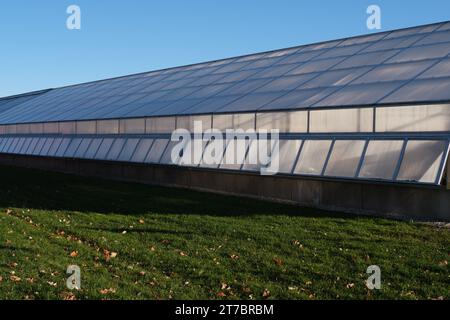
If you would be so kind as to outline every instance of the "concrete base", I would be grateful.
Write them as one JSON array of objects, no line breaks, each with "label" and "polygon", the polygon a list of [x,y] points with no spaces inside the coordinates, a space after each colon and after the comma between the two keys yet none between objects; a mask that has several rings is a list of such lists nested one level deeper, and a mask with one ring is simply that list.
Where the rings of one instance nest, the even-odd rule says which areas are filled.
[{"label": "concrete base", "polygon": [[292,177],[261,176],[257,174],[248,174],[167,166],[158,166],[124,163],[85,160],[6,155],[1,154],[0,159],[0,164],[34,168],[95,177],[157,185],[180,187],[212,192],[230,194],[251,197],[280,202],[294,203],[304,206],[361,214],[379,215],[383,216],[433,221],[450,221],[450,191],[444,187],[436,187],[401,185],[346,181],[333,181]]}]

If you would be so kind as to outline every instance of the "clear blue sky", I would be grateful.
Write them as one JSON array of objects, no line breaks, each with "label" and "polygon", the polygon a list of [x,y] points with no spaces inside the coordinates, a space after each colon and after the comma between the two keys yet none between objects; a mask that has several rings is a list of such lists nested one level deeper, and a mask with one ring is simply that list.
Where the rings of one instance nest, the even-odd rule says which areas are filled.
[{"label": "clear blue sky", "polygon": [[[366,26],[366,7],[371,4],[380,5],[382,12],[382,30],[386,30],[441,21],[450,20],[450,0],[407,1],[403,0],[315,0],[311,1],[291,0],[129,0],[37,0],[1,0],[0,8],[0,96],[8,95],[163,68],[193,63],[349,36],[368,33]],[[82,12],[82,29],[78,31],[66,30],[66,8],[72,4],[80,5]]]}]

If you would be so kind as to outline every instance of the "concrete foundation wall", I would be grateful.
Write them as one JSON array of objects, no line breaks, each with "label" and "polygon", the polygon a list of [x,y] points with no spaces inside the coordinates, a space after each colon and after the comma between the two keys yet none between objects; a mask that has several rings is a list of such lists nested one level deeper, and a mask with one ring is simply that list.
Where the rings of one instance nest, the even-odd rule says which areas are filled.
[{"label": "concrete foundation wall", "polygon": [[450,191],[443,187],[426,187],[345,181],[332,181],[290,177],[261,176],[256,174],[245,174],[239,173],[164,166],[157,166],[84,160],[37,157],[10,155],[0,155],[0,164],[34,168],[88,176],[158,185],[173,186],[213,192],[238,195],[298,204],[311,207],[362,214],[368,214],[424,220],[450,221]]}]

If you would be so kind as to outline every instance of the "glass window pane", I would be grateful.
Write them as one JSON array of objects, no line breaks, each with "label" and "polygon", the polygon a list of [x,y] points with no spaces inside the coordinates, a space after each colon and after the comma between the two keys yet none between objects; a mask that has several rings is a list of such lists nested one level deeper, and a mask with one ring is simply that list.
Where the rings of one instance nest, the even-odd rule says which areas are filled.
[{"label": "glass window pane", "polygon": [[5,153],[9,153],[12,148],[14,147],[17,142],[18,138],[14,137],[16,138],[13,137],[8,140],[7,144],[4,149],[3,152]]},{"label": "glass window pane", "polygon": [[90,138],[84,138],[81,143],[76,152],[74,155],[75,158],[83,158],[92,141],[92,139]]},{"label": "glass window pane", "polygon": [[365,140],[338,140],[335,141],[329,161],[328,161],[325,173],[326,176],[343,177],[354,177],[358,168],[363,150],[366,142]]},{"label": "glass window pane", "polygon": [[96,139],[92,139],[92,141],[84,155],[84,158],[89,159],[94,159],[95,156],[103,140],[102,138],[94,138]]},{"label": "glass window pane", "polygon": [[47,156],[55,156],[58,149],[61,144],[61,143],[63,139],[61,138],[55,138],[48,152],[47,151]]},{"label": "glass window pane", "polygon": [[35,155],[39,155],[39,154],[45,143],[47,139],[48,138],[39,138],[34,149],[33,150],[32,154]]},{"label": "glass window pane", "polygon": [[176,118],[174,117],[156,117],[154,118],[150,118],[146,119],[146,133],[172,133],[175,129]]},{"label": "glass window pane", "polygon": [[69,158],[74,157],[75,154],[77,150],[83,139],[81,138],[74,138],[71,142],[66,151],[64,155],[64,157]]},{"label": "glass window pane", "polygon": [[355,108],[353,109],[318,110],[314,110],[310,112],[310,132],[314,133],[337,132],[373,132],[373,108]]},{"label": "glass window pane", "polygon": [[3,153],[7,153],[7,151],[13,140],[13,138],[9,137],[7,138],[6,138],[2,147],[2,148],[1,152]]},{"label": "glass window pane", "polygon": [[249,147],[242,170],[249,171],[260,171],[267,168],[268,165],[271,164],[272,150],[273,152],[274,147],[278,147],[277,141],[273,140],[259,139],[254,139],[250,141]]},{"label": "glass window pane", "polygon": [[168,139],[156,139],[153,144],[149,152],[146,157],[145,162],[148,163],[159,163],[159,162],[164,151],[169,141]]},{"label": "glass window pane", "polygon": [[57,157],[63,157],[72,139],[70,138],[64,138],[59,147],[55,155]]},{"label": "glass window pane", "polygon": [[120,133],[127,134],[141,134],[145,133],[146,121],[143,117],[139,119],[126,119],[120,120]]},{"label": "glass window pane", "polygon": [[172,161],[172,150],[176,145],[180,143],[179,141],[170,141],[168,145],[165,150],[163,155],[159,162],[160,164],[175,165],[177,164],[181,155],[181,154],[176,156],[178,157]]},{"label": "glass window pane", "polygon": [[185,147],[183,151],[182,155],[178,160],[177,164],[184,166],[197,167],[202,160],[203,152],[208,142],[207,140],[197,139],[193,139],[188,142]]},{"label": "glass window pane", "polygon": [[226,144],[226,140],[222,139],[218,140],[210,140],[208,144],[205,146],[201,163],[200,162],[200,167],[205,168],[218,168],[223,159]]},{"label": "glass window pane", "polygon": [[116,161],[118,159],[119,155],[123,148],[125,143],[126,139],[121,138],[117,138],[114,142],[110,149],[110,150],[107,155],[106,160]]},{"label": "glass window pane", "polygon": [[307,130],[308,113],[305,111],[298,111],[294,112],[288,112],[266,113],[261,113],[257,114],[257,130],[271,130],[273,129],[278,130],[281,132],[306,132]]},{"label": "glass window pane", "polygon": [[48,138],[45,143],[43,147],[39,153],[39,155],[44,156],[46,156],[50,148],[54,141],[54,138]]},{"label": "glass window pane", "polygon": [[[20,151],[20,154],[26,154],[27,151],[32,141],[32,138],[27,138],[26,137],[25,142],[22,147]],[[1,144],[0,146],[0,151],[1,149]]]},{"label": "glass window pane", "polygon": [[96,121],[78,121],[76,124],[76,130],[77,134],[95,134],[96,132]]},{"label": "glass window pane", "polygon": [[[275,147],[272,154],[272,158],[271,165],[268,172],[280,173],[291,174],[299,151],[303,140],[278,140],[278,146]],[[273,162],[278,161],[278,165]]]},{"label": "glass window pane", "polygon": [[95,159],[105,160],[108,153],[115,139],[111,138],[105,138],[100,145],[95,155]]},{"label": "glass window pane", "polygon": [[306,140],[304,143],[296,166],[294,172],[296,174],[321,175],[332,141],[330,140]]},{"label": "glass window pane", "polygon": [[127,139],[125,145],[122,150],[117,160],[120,161],[129,161],[133,154],[135,150],[138,143],[139,143],[139,139]]},{"label": "glass window pane", "polygon": [[232,139],[228,141],[224,156],[221,163],[220,168],[223,169],[236,170],[240,170],[241,167],[245,160],[245,157],[248,149],[249,143],[249,139]]},{"label": "glass window pane", "polygon": [[450,131],[450,105],[420,105],[418,106],[386,107],[382,108],[377,108],[376,115],[376,132],[401,132],[430,131]]},{"label": "glass window pane", "polygon": [[98,120],[97,123],[97,134],[118,134],[119,132],[119,120]]},{"label": "glass window pane", "polygon": [[12,149],[11,153],[16,154],[18,154],[25,140],[26,139],[22,137],[22,138],[19,139],[18,142],[14,148],[15,149]]},{"label": "glass window pane", "polygon": [[144,162],[145,159],[153,143],[153,139],[147,139],[145,138],[140,140],[139,144],[138,144],[134,153],[130,161],[140,163]]},{"label": "glass window pane", "polygon": [[361,178],[368,178],[379,179],[392,180],[398,163],[403,144],[403,140],[371,140],[365,154],[361,170],[359,176]]},{"label": "glass window pane", "polygon": [[442,158],[447,150],[447,141],[413,141],[409,140],[407,144],[397,180],[402,181],[429,183],[435,183],[438,176]]}]

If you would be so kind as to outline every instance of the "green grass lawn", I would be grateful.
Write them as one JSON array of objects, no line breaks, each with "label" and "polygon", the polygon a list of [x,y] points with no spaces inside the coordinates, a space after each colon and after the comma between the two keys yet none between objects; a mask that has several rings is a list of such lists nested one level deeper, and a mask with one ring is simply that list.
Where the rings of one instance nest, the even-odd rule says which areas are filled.
[{"label": "green grass lawn", "polygon": [[[253,200],[183,190],[116,182],[0,166],[0,299],[336,299],[448,299],[450,295],[449,251],[450,245],[450,229],[423,224],[349,215]],[[65,287],[67,265],[76,264],[81,268],[82,287],[81,291],[70,291]],[[365,288],[366,270],[369,265],[379,265],[382,272],[382,289],[373,291]]]}]

